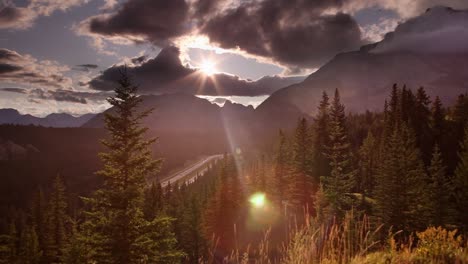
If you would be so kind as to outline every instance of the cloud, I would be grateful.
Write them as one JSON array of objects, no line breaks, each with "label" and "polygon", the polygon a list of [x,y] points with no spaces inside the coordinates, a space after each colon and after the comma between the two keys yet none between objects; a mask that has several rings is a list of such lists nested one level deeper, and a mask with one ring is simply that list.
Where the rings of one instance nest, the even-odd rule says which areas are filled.
[{"label": "cloud", "polygon": [[[179,49],[172,46],[162,50],[156,57],[141,64],[131,67],[127,67],[127,71],[136,81],[139,87],[141,93],[152,94],[174,93],[178,92],[199,95],[248,96],[267,95],[283,87],[303,80],[303,77],[296,77],[284,78],[276,76],[270,77],[265,77],[257,81],[244,80],[237,76],[221,73],[215,74],[209,77],[197,69],[184,67],[179,58]],[[108,91],[113,90],[120,75],[123,69],[123,65],[115,65],[93,79],[88,83],[90,88],[101,91]]]},{"label": "cloud", "polygon": [[468,11],[459,11],[445,7],[435,7],[428,10],[423,14],[417,17],[410,19],[396,27],[395,31],[387,34],[382,42],[378,43],[372,52],[379,53],[385,53],[401,51],[407,51],[419,53],[468,53]]},{"label": "cloud", "polygon": [[144,55],[142,56],[136,57],[131,59],[131,62],[136,65],[140,65],[146,61],[148,60],[146,59],[148,59],[146,55]]},{"label": "cloud", "polygon": [[45,60],[38,60],[29,55],[23,55],[11,50],[0,48],[0,82],[5,83],[11,83],[29,85],[58,88],[70,87],[72,83],[72,80],[64,75],[70,69],[66,66],[62,65],[55,61]]},{"label": "cloud", "polygon": [[356,49],[363,43],[361,39],[360,30],[354,19],[349,15],[341,12],[333,13],[326,12],[333,8],[340,8],[344,1],[306,1],[300,0],[284,1],[266,0],[259,3],[246,2],[237,7],[225,10],[203,24],[201,32],[209,37],[210,41],[218,44],[224,49],[239,49],[253,55],[269,58],[275,62],[287,66],[291,69],[298,68],[316,68],[340,52]]},{"label": "cloud", "polygon": [[99,66],[95,64],[80,64],[82,65],[77,65],[72,69],[85,72],[90,72],[90,71],[98,68]]},{"label": "cloud", "polygon": [[188,1],[180,0],[167,1],[159,0],[130,0],[120,5],[115,12],[107,13],[91,17],[83,21],[76,27],[78,34],[87,35],[93,38],[93,45],[103,52],[106,41],[110,41],[118,43],[150,42],[160,47],[165,47],[173,44],[176,39],[190,35],[206,35],[213,45],[218,45],[222,48],[241,51],[250,55],[260,57],[275,63],[289,67],[291,72],[297,72],[298,68],[316,68],[333,57],[336,53],[356,49],[362,44],[359,26],[350,15],[335,11],[341,8],[346,0],[336,0],[332,1],[324,0],[311,1],[301,0],[279,1],[274,0],[252,1],[225,1],[203,0]]},{"label": "cloud", "polygon": [[189,4],[183,0],[173,0],[169,1],[159,0],[130,0],[122,5],[115,13],[95,16],[83,21],[79,27],[83,34],[90,33],[117,39],[128,39],[134,41],[149,41],[162,46],[169,44],[169,40],[175,37],[183,35],[187,32],[187,21],[189,13]]},{"label": "cloud", "polygon": [[8,87],[6,88],[0,88],[0,91],[10,92],[14,93],[27,94],[27,89],[21,88],[12,87]]},{"label": "cloud", "polygon": [[57,10],[64,11],[72,7],[79,6],[90,1],[88,0],[65,0],[61,1],[53,0],[30,0],[28,5],[24,7],[18,7],[13,3],[9,1],[3,1],[3,3],[0,3],[0,29],[4,28],[9,29],[26,29],[31,27],[36,19],[41,16],[49,16]]},{"label": "cloud", "polygon": [[398,18],[387,18],[385,19],[379,19],[376,23],[367,25],[361,27],[361,31],[363,35],[363,39],[367,40],[366,41],[374,43],[382,40],[387,33],[392,31],[398,26],[399,20]]},{"label": "cloud", "polygon": [[[44,60],[39,60],[27,54],[20,54],[15,51],[0,48],[0,92],[15,93],[23,99],[31,103],[43,104],[47,101],[54,103],[63,102],[81,105],[92,103],[91,108],[96,106],[105,104],[105,100],[109,96],[108,92],[87,91],[83,89],[79,90],[74,89],[72,79],[66,76],[71,69],[54,61]],[[97,65],[89,64],[84,64],[79,66],[85,69],[98,67]],[[7,102],[11,96],[6,96],[6,98],[0,98],[3,104],[10,104],[14,102]],[[19,87],[8,87],[12,84]]]}]

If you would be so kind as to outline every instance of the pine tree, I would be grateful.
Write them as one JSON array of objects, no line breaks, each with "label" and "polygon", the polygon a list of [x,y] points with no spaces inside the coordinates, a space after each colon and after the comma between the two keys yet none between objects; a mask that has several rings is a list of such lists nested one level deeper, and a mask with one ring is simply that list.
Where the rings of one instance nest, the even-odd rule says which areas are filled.
[{"label": "pine tree", "polygon": [[344,215],[344,211],[350,208],[350,201],[347,195],[352,191],[356,183],[356,172],[352,166],[352,155],[350,145],[346,131],[346,119],[344,106],[341,104],[339,92],[340,91],[336,90],[331,108],[330,117],[330,123],[329,146],[327,147],[331,170],[330,175],[322,177],[322,181],[325,195],[330,205],[330,212],[334,215],[340,217]]},{"label": "pine tree", "polygon": [[16,222],[13,220],[9,223],[8,228],[8,234],[0,235],[0,263],[10,264],[12,263],[16,263],[18,258],[18,247],[17,249],[18,241],[18,234],[16,226]]},{"label": "pine tree", "polygon": [[432,132],[434,140],[434,143],[439,145],[439,146],[443,143],[442,141],[442,137],[444,133],[445,124],[445,115],[443,107],[440,98],[437,96],[434,101],[432,106],[431,115],[431,124]]},{"label": "pine tree", "polygon": [[415,139],[409,128],[404,124],[395,129],[385,144],[385,151],[379,168],[375,193],[375,197],[378,207],[377,215],[381,218],[382,222],[389,226],[393,226],[397,230],[403,230],[410,231],[425,224],[427,212],[429,206],[424,190],[427,190],[427,178],[419,152],[416,146]]},{"label": "pine tree", "polygon": [[188,205],[186,207],[180,220],[182,223],[182,229],[181,242],[180,244],[184,251],[187,255],[189,263],[197,263],[203,255],[205,245],[202,232],[201,219],[201,210],[199,201],[196,196],[192,196],[189,201]]},{"label": "pine tree", "polygon": [[145,189],[145,194],[143,211],[145,218],[149,221],[153,219],[163,211],[163,192],[162,187],[159,181],[157,183],[153,182],[150,187]]},{"label": "pine tree", "polygon": [[160,165],[161,161],[152,158],[150,147],[156,139],[144,139],[147,128],[141,126],[141,120],[149,114],[151,110],[138,113],[137,108],[142,100],[137,94],[137,87],[133,84],[124,70],[119,85],[115,90],[115,96],[108,99],[109,103],[113,106],[113,111],[105,114],[106,127],[110,135],[109,139],[103,141],[104,146],[108,148],[108,152],[99,154],[105,166],[98,174],[104,178],[104,184],[91,198],[85,199],[90,209],[86,212],[85,235],[90,236],[89,246],[93,251],[91,260],[100,263],[177,263],[182,255],[174,249],[176,242],[171,229],[171,218],[165,217],[157,217],[150,221],[145,220],[142,208],[146,179],[154,177]]},{"label": "pine tree", "polygon": [[434,148],[430,166],[428,170],[431,178],[431,188],[427,192],[430,196],[431,208],[430,212],[431,218],[431,224],[435,226],[442,226],[448,223],[449,209],[451,207],[449,199],[450,189],[450,182],[446,174],[446,169],[443,163],[440,151],[437,143]]},{"label": "pine tree", "polygon": [[279,141],[278,146],[276,152],[275,166],[274,177],[274,192],[276,199],[277,204],[281,205],[282,202],[286,199],[286,195],[288,182],[290,175],[291,170],[289,165],[288,156],[289,156],[287,142],[286,137],[281,130],[279,133]]},{"label": "pine tree", "polygon": [[55,262],[62,262],[63,251],[66,245],[68,237],[65,226],[68,218],[66,211],[67,209],[67,203],[65,195],[65,187],[63,183],[62,179],[59,175],[54,179],[52,191],[48,204],[47,232],[49,233],[49,238],[45,241],[46,245],[45,253],[45,257],[48,261]]},{"label": "pine tree", "polygon": [[430,103],[431,103],[430,98],[426,93],[423,87],[420,87],[417,91],[414,106],[408,109],[411,112],[407,113],[411,116],[410,124],[417,138],[417,146],[421,152],[421,157],[425,163],[425,164],[429,164],[431,158],[432,146],[431,136],[430,121],[431,116]]},{"label": "pine tree", "polygon": [[373,135],[371,131],[369,131],[367,136],[359,150],[359,176],[357,186],[358,184],[358,191],[363,194],[363,199],[372,195],[375,185],[375,176],[377,172],[378,156],[377,140]]},{"label": "pine tree", "polygon": [[48,230],[47,219],[49,214],[48,212],[48,208],[45,196],[42,189],[40,187],[34,195],[31,208],[31,216],[32,222],[35,227],[38,238],[39,246],[42,253],[42,258],[45,262],[46,249],[47,243],[50,243],[51,239],[51,235]]},{"label": "pine tree", "polygon": [[19,259],[20,263],[29,264],[36,264],[40,262],[42,253],[40,250],[39,245],[38,237],[34,227],[27,224],[23,229],[21,233],[20,238]]},{"label": "pine tree", "polygon": [[318,182],[321,176],[328,175],[330,174],[329,160],[326,154],[327,152],[326,148],[329,144],[329,125],[330,121],[329,110],[330,105],[329,100],[328,94],[325,92],[323,92],[321,101],[318,108],[318,113],[315,119],[313,127],[313,164],[314,172],[313,174],[316,178],[316,182]]},{"label": "pine tree", "polygon": [[305,206],[311,209],[313,208],[312,200],[313,190],[313,181],[310,173],[311,171],[311,165],[312,154],[311,150],[312,146],[311,137],[307,121],[305,118],[299,120],[295,133],[293,149],[293,160],[294,172],[293,172],[291,184],[289,192],[291,201],[297,208],[302,210],[301,207]]},{"label": "pine tree", "polygon": [[468,204],[468,125],[465,129],[465,136],[463,141],[461,144],[461,150],[459,153],[459,162],[457,167],[455,171],[455,176],[453,180],[454,195],[456,203],[457,208],[458,222],[461,227],[466,231],[468,228],[468,210],[467,212]]}]

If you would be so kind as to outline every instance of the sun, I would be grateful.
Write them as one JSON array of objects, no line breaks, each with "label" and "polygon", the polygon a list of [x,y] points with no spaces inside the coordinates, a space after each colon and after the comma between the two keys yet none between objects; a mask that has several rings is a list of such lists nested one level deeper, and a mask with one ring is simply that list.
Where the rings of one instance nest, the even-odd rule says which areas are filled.
[{"label": "sun", "polygon": [[217,72],[215,63],[212,61],[206,60],[202,62],[200,66],[200,70],[206,75],[210,76],[216,73]]}]

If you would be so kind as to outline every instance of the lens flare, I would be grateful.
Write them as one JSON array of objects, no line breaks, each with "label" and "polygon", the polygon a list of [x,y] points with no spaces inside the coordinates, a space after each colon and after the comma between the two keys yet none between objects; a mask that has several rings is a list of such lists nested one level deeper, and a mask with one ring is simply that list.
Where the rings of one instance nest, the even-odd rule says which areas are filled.
[{"label": "lens flare", "polygon": [[250,197],[249,202],[256,208],[261,208],[265,206],[265,194],[263,193],[255,193]]},{"label": "lens flare", "polygon": [[211,76],[217,72],[215,63],[212,61],[206,60],[201,64],[200,68],[203,73],[208,76]]}]

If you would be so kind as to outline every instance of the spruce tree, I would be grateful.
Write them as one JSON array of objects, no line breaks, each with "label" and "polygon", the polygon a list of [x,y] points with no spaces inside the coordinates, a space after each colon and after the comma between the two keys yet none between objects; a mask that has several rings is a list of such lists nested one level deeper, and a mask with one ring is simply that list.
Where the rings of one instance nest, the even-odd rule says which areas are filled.
[{"label": "spruce tree", "polygon": [[290,199],[292,203],[300,209],[305,206],[313,210],[312,197],[314,188],[312,178],[310,173],[311,169],[312,153],[311,151],[312,145],[310,132],[307,120],[303,118],[299,120],[295,133],[293,149],[293,161],[294,171],[289,192],[291,195]]},{"label": "spruce tree", "polygon": [[[21,232],[19,244],[20,244],[19,251],[19,262],[26,264],[36,264],[40,263],[42,252],[39,247],[39,243],[37,234],[34,227],[30,225],[26,225]],[[57,261],[54,262],[57,263]]]},{"label": "spruce tree", "polygon": [[42,258],[45,263],[45,254],[47,243],[51,241],[51,235],[48,229],[47,220],[49,214],[48,211],[46,199],[42,188],[39,188],[35,194],[34,194],[32,203],[31,208],[31,217],[34,228],[35,227],[38,238],[39,246],[42,253]]},{"label": "spruce tree", "polygon": [[345,109],[340,100],[339,90],[336,90],[332,104],[330,114],[330,124],[329,145],[327,148],[331,170],[330,174],[321,178],[323,185],[325,195],[330,205],[330,212],[334,215],[340,217],[344,215],[344,211],[350,208],[350,200],[348,196],[355,186],[356,182],[356,172],[354,168],[353,169],[351,148],[346,131],[346,122]]},{"label": "spruce tree", "polygon": [[440,147],[443,142],[442,141],[442,137],[444,133],[445,123],[445,115],[443,107],[440,98],[437,96],[434,101],[432,106],[431,113],[431,125],[434,142],[434,143],[439,145]]},{"label": "spruce tree", "polygon": [[326,154],[327,152],[326,148],[329,144],[329,130],[330,120],[329,111],[330,104],[328,94],[324,91],[322,95],[322,99],[318,107],[318,112],[316,117],[314,121],[313,130],[313,173],[316,178],[317,183],[321,176],[329,175],[330,171],[329,162],[328,158]]},{"label": "spruce tree", "polygon": [[431,211],[430,209],[431,220],[431,224],[435,226],[442,226],[448,223],[449,210],[451,206],[449,201],[450,187],[450,182],[446,174],[446,169],[443,163],[440,150],[437,143],[434,148],[430,166],[428,170],[431,178],[431,184],[429,190],[426,192],[430,195]]},{"label": "spruce tree", "polygon": [[171,219],[167,217],[157,217],[149,221],[145,220],[143,210],[144,189],[146,185],[146,180],[154,177],[162,161],[152,158],[150,147],[156,140],[144,138],[147,128],[141,126],[142,119],[148,115],[150,111],[137,112],[138,107],[143,99],[137,95],[137,86],[133,85],[125,70],[124,70],[115,90],[115,96],[108,99],[114,110],[105,114],[106,127],[110,135],[108,139],[102,141],[108,152],[99,154],[105,167],[96,174],[104,178],[103,186],[90,198],[86,199],[89,209],[86,213],[85,233],[88,237],[89,248],[92,252],[90,261],[102,263],[176,263],[180,260],[181,254],[173,248],[176,242],[171,229]]},{"label": "spruce tree", "polygon": [[428,188],[427,183],[427,175],[425,174],[423,164],[418,149],[416,148],[415,137],[406,125],[403,124],[398,127],[394,128],[393,132],[385,143],[384,152],[378,171],[377,183],[375,191],[375,198],[377,202],[377,215],[381,218],[382,222],[388,226],[392,226],[397,230],[402,230],[411,231],[426,224],[427,219],[428,201],[425,192]]},{"label": "spruce tree", "polygon": [[456,203],[457,209],[457,219],[460,226],[462,228],[466,231],[468,228],[468,190],[468,125],[465,129],[465,134],[463,142],[461,144],[461,150],[459,153],[459,162],[457,167],[455,171],[455,175],[453,181],[454,195]]},{"label": "spruce tree", "polygon": [[62,262],[63,251],[67,243],[68,235],[65,227],[68,220],[68,217],[66,212],[67,208],[67,203],[64,184],[61,177],[58,175],[54,180],[50,197],[48,204],[47,232],[49,233],[46,243],[45,256],[46,259],[51,262]]},{"label": "spruce tree", "polygon": [[286,194],[287,190],[286,187],[288,184],[288,179],[290,175],[290,171],[288,159],[288,148],[287,144],[286,137],[280,129],[279,136],[279,141],[278,146],[276,152],[275,166],[274,177],[274,192],[276,199],[277,204],[281,204],[286,198]]},{"label": "spruce tree", "polygon": [[163,211],[163,191],[161,185],[159,181],[155,182],[153,182],[150,187],[145,189],[145,194],[143,212],[145,217],[149,222],[153,219]]},{"label": "spruce tree", "polygon": [[425,164],[429,164],[431,157],[432,148],[430,122],[431,117],[430,102],[431,104],[430,98],[426,93],[423,87],[420,87],[417,91],[415,102],[413,102],[414,107],[409,107],[408,111],[411,111],[407,114],[411,116],[410,124],[416,136],[417,140],[417,146],[421,152],[421,156]]},{"label": "spruce tree", "polygon": [[363,199],[372,195],[375,185],[375,176],[377,172],[378,156],[378,148],[377,141],[371,131],[369,131],[368,134],[359,150],[359,174],[357,186],[358,186],[357,190],[363,195]]}]

